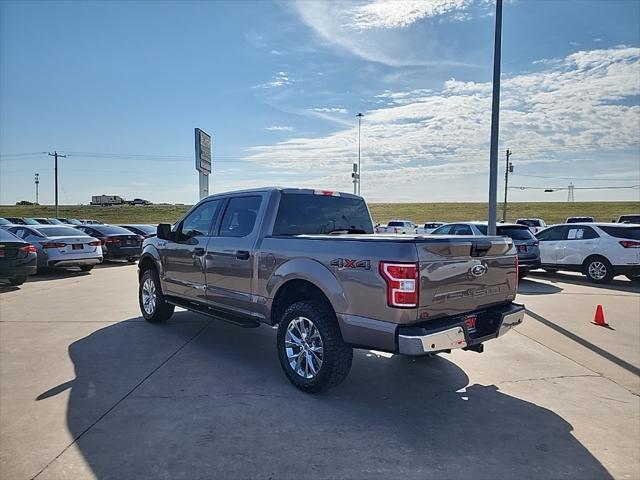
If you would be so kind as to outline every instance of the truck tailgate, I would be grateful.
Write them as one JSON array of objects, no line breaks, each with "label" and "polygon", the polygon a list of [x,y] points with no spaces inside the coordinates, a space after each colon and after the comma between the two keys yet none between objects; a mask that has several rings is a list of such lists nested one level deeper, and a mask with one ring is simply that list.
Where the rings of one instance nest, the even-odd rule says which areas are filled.
[{"label": "truck tailgate", "polygon": [[416,241],[420,266],[420,291],[418,319],[422,320],[444,316],[459,315],[515,299],[517,285],[516,252],[511,239],[503,237],[439,236]]}]

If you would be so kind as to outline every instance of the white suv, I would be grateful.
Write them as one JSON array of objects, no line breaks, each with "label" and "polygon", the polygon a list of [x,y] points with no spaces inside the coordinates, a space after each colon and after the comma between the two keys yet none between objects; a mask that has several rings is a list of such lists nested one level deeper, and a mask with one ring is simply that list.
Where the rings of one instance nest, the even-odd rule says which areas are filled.
[{"label": "white suv", "polygon": [[634,224],[599,223],[576,223],[551,226],[535,235],[539,241],[539,245],[542,267],[548,271],[566,270],[583,272],[589,281],[599,283],[608,283],[616,275],[626,275],[629,279],[637,281],[640,276],[640,225]]}]

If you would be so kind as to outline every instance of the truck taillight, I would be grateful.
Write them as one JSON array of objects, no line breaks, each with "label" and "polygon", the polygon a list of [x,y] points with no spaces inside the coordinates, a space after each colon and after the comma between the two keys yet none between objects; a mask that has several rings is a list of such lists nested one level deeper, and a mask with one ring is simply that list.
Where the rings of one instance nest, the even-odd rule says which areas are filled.
[{"label": "truck taillight", "polygon": [[414,308],[418,306],[419,284],[419,269],[417,264],[411,263],[396,263],[380,262],[379,270],[387,285],[387,302],[389,306],[401,308]]},{"label": "truck taillight", "polygon": [[640,248],[640,242],[636,241],[632,241],[624,240],[623,241],[619,241],[619,243],[622,247],[627,248]]},{"label": "truck taillight", "polygon": [[519,284],[519,278],[520,280],[519,271],[519,260],[517,254],[515,256],[515,261],[516,279],[516,289],[518,288]]}]

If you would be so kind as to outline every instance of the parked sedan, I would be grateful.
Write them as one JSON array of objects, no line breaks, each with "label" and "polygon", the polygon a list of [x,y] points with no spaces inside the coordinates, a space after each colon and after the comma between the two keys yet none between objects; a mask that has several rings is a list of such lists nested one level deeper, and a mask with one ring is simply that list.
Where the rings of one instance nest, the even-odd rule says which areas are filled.
[{"label": "parked sedan", "polygon": [[37,251],[35,246],[17,237],[8,231],[0,228],[0,279],[4,280],[8,280],[10,284],[16,286],[25,282],[28,275],[35,273],[37,268],[36,264],[37,260]]},{"label": "parked sedan", "polygon": [[637,281],[640,276],[640,225],[611,223],[586,223],[582,224],[568,224],[552,226],[537,234],[540,245],[542,267],[549,271],[565,270],[583,272],[589,280],[596,283],[609,283],[615,275],[626,275],[629,279]]},{"label": "parked sedan", "polygon": [[97,264],[101,262],[103,257],[99,240],[83,233],[72,227],[53,225],[19,225],[7,229],[18,237],[36,246],[38,256],[37,263],[38,268],[69,267],[78,267],[84,271],[89,271]]},{"label": "parked sedan", "polygon": [[122,224],[118,225],[132,232],[141,236],[145,239],[151,237],[156,236],[157,230],[157,225],[141,224]]},{"label": "parked sedan", "polygon": [[38,222],[34,220],[29,218],[15,217],[3,217],[12,224],[17,225],[23,225],[27,224],[34,225],[38,225],[39,223]]},{"label": "parked sedan", "polygon": [[73,218],[57,218],[63,223],[69,225],[81,225],[83,224],[80,220]]},{"label": "parked sedan", "polygon": [[[519,277],[523,278],[532,270],[540,267],[540,251],[538,247],[538,241],[526,225],[515,224],[499,224],[496,229],[497,235],[510,237],[517,249],[519,268]],[[431,235],[459,235],[486,236],[488,227],[486,222],[461,222],[455,223],[447,224],[434,230]]]},{"label": "parked sedan", "polygon": [[103,253],[105,259],[111,259],[126,258],[129,262],[133,262],[140,257],[143,238],[139,235],[119,226],[111,225],[95,225],[82,225],[74,227],[93,237],[97,238],[101,241]]}]

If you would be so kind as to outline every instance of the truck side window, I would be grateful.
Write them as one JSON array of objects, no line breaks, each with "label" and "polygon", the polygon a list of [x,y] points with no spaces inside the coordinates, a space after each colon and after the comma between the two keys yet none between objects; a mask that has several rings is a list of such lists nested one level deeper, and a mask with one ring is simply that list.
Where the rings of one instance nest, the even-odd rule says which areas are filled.
[{"label": "truck side window", "polygon": [[204,203],[199,206],[186,217],[182,223],[182,227],[180,236],[180,240],[183,241],[195,236],[208,236],[212,223],[217,216],[218,209],[220,208],[221,200],[212,200]]},{"label": "truck side window", "polygon": [[230,200],[226,209],[223,217],[219,235],[223,237],[244,237],[252,233],[256,222],[258,212],[261,202],[261,196],[247,196],[245,197],[235,197]]}]

